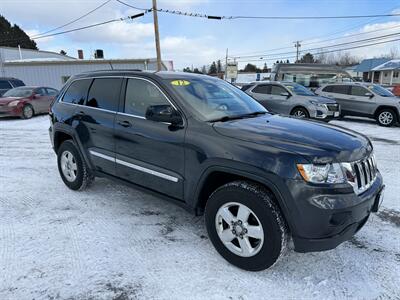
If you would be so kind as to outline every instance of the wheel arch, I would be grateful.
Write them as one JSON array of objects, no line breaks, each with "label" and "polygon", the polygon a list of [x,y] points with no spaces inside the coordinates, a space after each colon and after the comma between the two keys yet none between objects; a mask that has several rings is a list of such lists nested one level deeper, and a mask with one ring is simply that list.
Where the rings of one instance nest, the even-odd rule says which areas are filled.
[{"label": "wheel arch", "polygon": [[380,105],[375,111],[374,113],[374,117],[377,118],[379,113],[380,112],[385,109],[387,109],[392,110],[395,114],[396,120],[399,121],[400,119],[399,113],[397,109],[396,108],[396,107],[388,105]]},{"label": "wheel arch", "polygon": [[291,109],[290,114],[291,116],[292,114],[295,110],[300,108],[305,110],[307,112],[308,116],[310,116],[310,112],[309,111],[305,106],[299,104],[297,105]]},{"label": "wheel arch", "polygon": [[262,186],[268,190],[274,195],[275,199],[273,199],[281,211],[284,218],[290,229],[291,227],[289,215],[289,211],[285,203],[284,198],[285,198],[279,187],[279,183],[275,182],[273,178],[267,178],[264,176],[260,176],[255,173],[251,173],[241,170],[223,167],[211,167],[205,171],[201,177],[196,190],[194,207],[197,215],[202,215],[209,197],[216,189],[225,184],[233,181],[240,180],[248,181]]}]

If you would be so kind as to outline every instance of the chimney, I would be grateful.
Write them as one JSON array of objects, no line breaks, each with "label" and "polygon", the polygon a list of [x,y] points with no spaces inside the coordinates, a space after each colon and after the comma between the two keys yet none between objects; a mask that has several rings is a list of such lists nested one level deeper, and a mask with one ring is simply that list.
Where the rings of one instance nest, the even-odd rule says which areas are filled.
[{"label": "chimney", "polygon": [[84,59],[84,57],[83,50],[79,49],[78,52],[78,59]]},{"label": "chimney", "polygon": [[104,57],[104,53],[102,49],[97,49],[96,51],[95,49],[94,58],[97,59],[103,59]]}]

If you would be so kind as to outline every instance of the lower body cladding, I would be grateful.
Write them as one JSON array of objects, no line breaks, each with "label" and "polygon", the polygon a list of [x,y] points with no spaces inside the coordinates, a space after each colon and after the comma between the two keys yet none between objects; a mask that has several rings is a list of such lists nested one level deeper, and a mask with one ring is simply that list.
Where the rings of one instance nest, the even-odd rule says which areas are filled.
[{"label": "lower body cladding", "polygon": [[369,189],[359,195],[355,194],[351,187],[335,188],[323,188],[309,185],[304,182],[291,180],[288,183],[292,203],[288,204],[290,216],[286,218],[292,230],[292,235],[296,252],[308,252],[329,250],[350,239],[359,230],[360,230],[367,221],[371,212],[376,212],[383,198],[383,193],[384,187],[381,175],[378,173],[376,179]]}]

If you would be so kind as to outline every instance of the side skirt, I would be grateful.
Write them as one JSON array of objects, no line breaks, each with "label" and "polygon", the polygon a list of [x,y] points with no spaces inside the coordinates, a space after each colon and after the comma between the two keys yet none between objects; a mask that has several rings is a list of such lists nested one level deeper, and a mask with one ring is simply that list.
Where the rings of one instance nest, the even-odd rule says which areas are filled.
[{"label": "side skirt", "polygon": [[149,194],[162,199],[173,203],[183,208],[190,213],[195,215],[196,213],[195,209],[193,208],[183,201],[158,192],[153,190],[120,178],[100,171],[95,171],[95,176],[98,177],[106,178],[124,185],[129,186],[144,193]]}]

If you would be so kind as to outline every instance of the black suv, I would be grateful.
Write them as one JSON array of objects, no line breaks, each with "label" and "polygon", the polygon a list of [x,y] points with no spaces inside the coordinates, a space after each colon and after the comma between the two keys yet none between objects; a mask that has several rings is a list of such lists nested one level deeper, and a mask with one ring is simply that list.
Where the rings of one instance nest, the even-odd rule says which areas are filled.
[{"label": "black suv", "polygon": [[75,76],[69,80],[52,106],[50,114],[51,122],[50,137],[58,157],[58,168],[63,181],[72,190],[81,190],[88,186],[96,176],[115,179],[172,200],[198,215],[204,214],[209,237],[219,253],[232,264],[247,270],[261,270],[272,266],[285,250],[289,238],[293,239],[295,250],[301,252],[328,250],[351,238],[366,222],[371,212],[376,212],[382,199],[383,183],[374,158],[372,146],[368,138],[352,131],[318,122],[270,114],[247,94],[222,80],[207,76],[184,73],[121,71],[99,71]]}]

